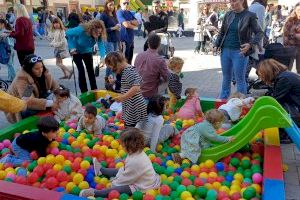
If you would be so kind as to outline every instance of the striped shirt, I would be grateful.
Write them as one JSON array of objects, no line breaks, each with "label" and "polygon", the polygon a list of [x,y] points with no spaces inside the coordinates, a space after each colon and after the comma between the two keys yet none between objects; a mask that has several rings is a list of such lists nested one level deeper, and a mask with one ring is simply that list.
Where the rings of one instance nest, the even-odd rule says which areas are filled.
[{"label": "striped shirt", "polygon": [[177,97],[175,98],[179,99],[181,98],[182,86],[182,82],[181,84],[179,75],[172,72],[171,72],[168,77],[168,87],[171,93],[172,93]]},{"label": "striped shirt", "polygon": [[[142,92],[138,92],[138,93],[123,102],[122,103],[123,120],[124,120],[126,125],[128,126],[133,125],[135,126],[138,122],[145,120],[147,117],[147,106],[144,98],[141,93]],[[138,74],[134,67],[133,67],[129,65],[122,71],[121,77],[122,75],[121,82],[121,93],[124,94],[128,92],[133,86],[140,86],[141,82],[141,78]]]}]

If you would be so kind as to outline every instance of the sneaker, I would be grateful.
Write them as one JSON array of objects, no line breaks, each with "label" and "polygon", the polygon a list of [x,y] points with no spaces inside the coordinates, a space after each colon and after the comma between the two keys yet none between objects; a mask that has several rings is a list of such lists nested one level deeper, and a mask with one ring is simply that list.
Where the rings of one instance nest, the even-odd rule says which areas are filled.
[{"label": "sneaker", "polygon": [[91,189],[85,189],[81,190],[81,192],[79,194],[80,197],[90,197],[95,195],[95,189],[89,188]]},{"label": "sneaker", "polygon": [[93,164],[95,176],[99,176],[102,175],[101,170],[100,172],[101,167],[102,167],[100,162],[97,162],[99,161],[95,158],[93,158]]}]

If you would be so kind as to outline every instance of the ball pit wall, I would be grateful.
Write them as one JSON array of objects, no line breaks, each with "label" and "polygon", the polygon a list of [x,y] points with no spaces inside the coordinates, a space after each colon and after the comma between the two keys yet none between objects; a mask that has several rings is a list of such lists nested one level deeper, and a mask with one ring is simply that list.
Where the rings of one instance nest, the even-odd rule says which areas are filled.
[{"label": "ball pit wall", "polygon": [[[266,156],[264,161],[264,188],[263,199],[284,199],[284,185],[282,176],[283,178],[281,167],[281,152],[277,150],[278,156],[271,156],[273,152],[271,147],[274,147],[273,143],[268,146],[266,142],[265,155],[270,155],[266,161]],[[54,200],[59,199],[65,199],[63,200],[72,199],[76,200],[81,198],[73,195],[67,194],[63,194],[58,192],[46,190],[18,184],[0,181],[0,199],[42,199],[37,197],[33,195],[43,195],[43,199],[47,200],[48,199]],[[8,127],[4,129],[0,130],[0,141],[6,139],[12,139],[14,133],[21,132],[25,130],[36,128],[35,124],[39,118],[38,116],[34,116],[23,120]],[[101,97],[104,98],[107,94],[113,97],[117,95],[117,94],[103,90],[99,90],[97,91],[84,93],[79,97],[83,105],[92,102]],[[201,98],[201,105],[204,112],[210,109],[217,108],[221,105],[225,103],[225,101],[219,99],[207,98]],[[275,128],[275,133],[270,137],[266,137],[271,141],[276,141],[276,137],[278,137],[278,130],[279,129]],[[175,106],[179,107],[182,106],[185,100],[183,99]],[[270,171],[269,166],[273,166],[274,168],[274,163],[276,163],[276,170]],[[269,171],[271,175],[272,174],[279,174],[279,178],[273,177],[268,175]],[[280,149],[279,145],[275,146],[275,147]],[[276,193],[275,195],[274,188],[276,188]],[[269,176],[265,177],[265,175],[266,174]]]}]

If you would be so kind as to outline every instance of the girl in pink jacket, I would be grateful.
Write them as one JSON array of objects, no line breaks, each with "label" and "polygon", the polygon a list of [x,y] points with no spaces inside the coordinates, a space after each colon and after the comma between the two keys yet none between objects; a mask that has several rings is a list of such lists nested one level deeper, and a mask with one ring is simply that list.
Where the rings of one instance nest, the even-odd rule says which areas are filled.
[{"label": "girl in pink jacket", "polygon": [[186,102],[184,104],[177,113],[176,116],[177,118],[185,120],[186,119],[195,119],[197,115],[198,116],[203,116],[203,113],[201,108],[199,96],[196,88],[187,88],[185,91],[186,98]]}]

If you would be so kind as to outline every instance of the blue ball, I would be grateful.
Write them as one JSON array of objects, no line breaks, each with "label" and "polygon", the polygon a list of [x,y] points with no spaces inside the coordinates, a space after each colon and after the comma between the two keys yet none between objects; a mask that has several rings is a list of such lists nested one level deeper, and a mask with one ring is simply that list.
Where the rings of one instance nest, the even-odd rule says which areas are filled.
[{"label": "blue ball", "polygon": [[62,187],[57,187],[55,190],[58,192],[64,192],[66,190]]},{"label": "blue ball", "polygon": [[229,175],[228,174],[225,178],[226,181],[231,182],[232,182],[234,178],[232,177],[234,176]]},{"label": "blue ball", "polygon": [[166,160],[172,160],[172,156],[168,156],[167,155]]},{"label": "blue ball", "polygon": [[220,162],[217,162],[215,165],[217,170],[220,171],[224,171],[225,168],[224,163]]},{"label": "blue ball", "polygon": [[85,180],[89,183],[93,182],[94,180],[94,174],[92,173],[87,173],[86,178],[85,176]]},{"label": "blue ball", "polygon": [[24,168],[20,167],[17,171],[17,175],[19,176],[23,176],[26,177],[27,175],[27,170]]},{"label": "blue ball", "polygon": [[63,144],[68,145],[69,143],[68,139],[64,138],[63,137],[62,142]]},{"label": "blue ball", "polygon": [[89,184],[91,188],[96,188],[97,184],[93,181],[94,182],[90,182]]},{"label": "blue ball", "polygon": [[180,168],[176,168],[178,169],[175,169],[175,173],[179,174],[179,175],[184,171]]}]

